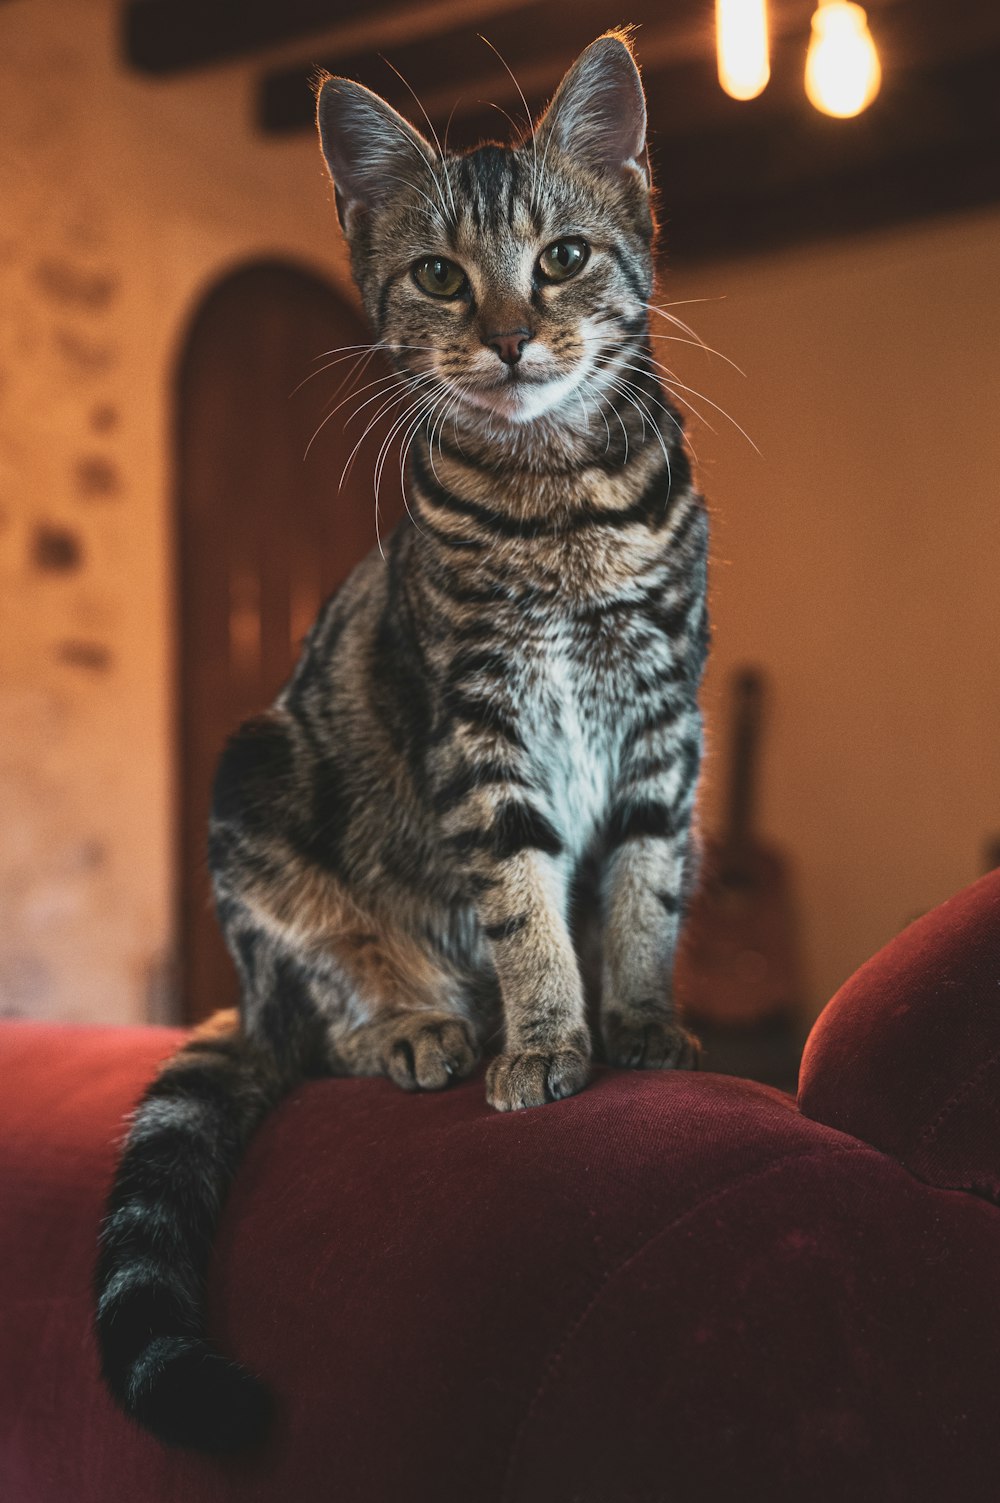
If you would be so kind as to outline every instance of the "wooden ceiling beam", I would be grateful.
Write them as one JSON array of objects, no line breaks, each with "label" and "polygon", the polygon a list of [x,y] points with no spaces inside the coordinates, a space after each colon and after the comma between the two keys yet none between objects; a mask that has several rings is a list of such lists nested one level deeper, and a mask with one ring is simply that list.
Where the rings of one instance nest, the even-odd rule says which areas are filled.
[{"label": "wooden ceiling beam", "polygon": [[141,73],[163,76],[226,63],[264,51],[285,50],[307,36],[322,37],[322,49],[349,54],[402,45],[466,21],[473,28],[489,27],[493,17],[524,5],[522,0],[393,0],[129,0],[122,8],[121,33],[124,62]]},{"label": "wooden ceiling beam", "polygon": [[[331,9],[325,0],[285,0],[281,6],[257,0],[133,0],[122,9],[122,46],[126,62],[140,72],[161,75],[224,62],[328,29]],[[343,12],[362,9],[362,0],[338,0]],[[378,7],[379,0],[365,0],[365,8]]]},{"label": "wooden ceiling beam", "polygon": [[[872,107],[856,121],[832,121],[815,113],[804,97],[802,77],[814,0],[771,0],[772,80],[761,98],[743,105],[728,98],[716,83],[712,0],[632,0],[628,13],[640,26],[637,43],[649,100],[653,158],[668,214],[668,239],[675,260],[688,260],[758,250],[1000,199],[1000,6],[989,0],[865,0],[884,65],[884,88]],[[442,134],[459,150],[485,138],[508,139],[526,123],[516,86],[478,32],[483,31],[515,73],[535,116],[578,51],[608,24],[607,0],[579,0],[557,8],[540,0],[238,0],[134,0],[124,10],[132,64],[162,74],[267,49],[271,66],[261,79],[256,100],[258,125],[273,134],[313,129],[312,75],[317,64],[371,86],[419,125],[421,111],[385,59],[399,68]],[[297,38],[316,37],[306,60]]]},{"label": "wooden ceiling beam", "polygon": [[[891,77],[874,105],[855,121],[835,121],[814,111],[803,94],[799,73],[750,104],[738,104],[720,93],[710,66],[644,70],[649,94],[653,165],[662,198],[669,261],[686,263],[771,249],[1000,201],[1000,94],[993,82],[1000,74],[999,44],[972,57],[949,58]],[[452,122],[450,141],[458,149],[489,137],[509,139],[513,130],[498,112],[481,105]],[[386,82],[370,73],[364,80],[389,95],[400,108],[419,123],[419,114],[391,73]],[[439,129],[444,129],[447,94],[427,93]]]}]

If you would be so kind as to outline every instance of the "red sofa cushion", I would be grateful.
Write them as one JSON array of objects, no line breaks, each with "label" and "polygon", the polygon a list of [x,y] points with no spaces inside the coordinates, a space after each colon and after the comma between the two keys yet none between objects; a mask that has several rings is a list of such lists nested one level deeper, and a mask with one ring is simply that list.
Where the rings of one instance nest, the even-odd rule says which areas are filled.
[{"label": "red sofa cushion", "polygon": [[1000,871],[996,871],[921,918],[857,971],[826,1008],[808,1040],[800,1075],[799,1104],[805,1114],[882,1148],[931,1185],[972,1191],[1000,1203]]},{"label": "red sofa cushion", "polygon": [[[257,1369],[277,1395],[278,1423],[259,1454],[222,1461],[168,1451],[124,1420],[101,1389],[89,1322],[95,1233],[125,1113],[178,1035],[162,1030],[79,1030],[11,1024],[0,1032],[0,1498],[11,1503],[183,1503],[474,1500],[478,1503],[717,1503],[728,1498],[994,1502],[1000,1465],[995,1385],[1000,1367],[1000,1210],[983,1198],[922,1183],[886,1152],[800,1114],[780,1092],[719,1076],[599,1072],[583,1095],[536,1111],[498,1116],[485,1108],[481,1078],[436,1096],[404,1096],[385,1081],[319,1081],[301,1088],[268,1120],[254,1141],[223,1217],[210,1281],[210,1327],[219,1345]],[[899,1067],[920,1080],[919,1035]],[[969,901],[993,902],[989,887]]]}]

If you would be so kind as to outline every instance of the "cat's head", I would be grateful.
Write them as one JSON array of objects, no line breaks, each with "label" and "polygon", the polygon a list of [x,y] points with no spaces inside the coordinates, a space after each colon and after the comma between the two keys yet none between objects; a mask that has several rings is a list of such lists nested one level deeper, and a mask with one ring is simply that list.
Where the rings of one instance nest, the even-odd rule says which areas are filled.
[{"label": "cat's head", "polygon": [[414,390],[451,403],[452,418],[521,424],[570,404],[579,390],[613,381],[613,356],[645,323],[652,282],[653,219],[646,143],[646,110],[640,78],[625,36],[613,32],[595,41],[578,57],[531,135],[516,147],[487,144],[463,154],[444,154],[375,93],[350,80],[327,76],[318,89],[318,123],[323,150],[335,187],[338,212],[351,252],[353,272],[375,333],[397,365],[416,375]]}]

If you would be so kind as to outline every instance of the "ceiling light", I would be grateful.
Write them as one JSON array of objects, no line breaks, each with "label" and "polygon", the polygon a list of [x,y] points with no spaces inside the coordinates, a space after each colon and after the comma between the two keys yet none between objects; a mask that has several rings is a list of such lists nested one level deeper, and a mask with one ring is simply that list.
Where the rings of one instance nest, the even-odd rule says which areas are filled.
[{"label": "ceiling light", "polygon": [[770,76],[768,32],[766,0],[716,0],[716,19],[718,74],[722,88],[736,100],[749,100],[760,94],[767,84]]},{"label": "ceiling light", "polygon": [[808,98],[817,110],[838,118],[849,118],[857,115],[869,105],[878,93],[881,82],[881,68],[875,44],[868,27],[866,11],[852,0],[821,0],[812,20],[812,31],[805,71],[805,88]]}]

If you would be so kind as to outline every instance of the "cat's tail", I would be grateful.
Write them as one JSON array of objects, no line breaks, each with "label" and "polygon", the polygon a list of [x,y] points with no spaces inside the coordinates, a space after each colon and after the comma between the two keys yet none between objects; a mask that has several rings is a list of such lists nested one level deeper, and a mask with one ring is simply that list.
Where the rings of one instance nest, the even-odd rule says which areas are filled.
[{"label": "cat's tail", "polygon": [[102,1224],[95,1281],[97,1337],[104,1377],[115,1399],[131,1417],[167,1444],[224,1452],[250,1445],[263,1434],[271,1407],[266,1389],[247,1369],[215,1352],[206,1339],[204,1306],[206,1270],[218,1215],[251,1133],[294,1081],[242,1037],[235,1014],[222,1014],[173,1056],[147,1091],[134,1115]]}]

